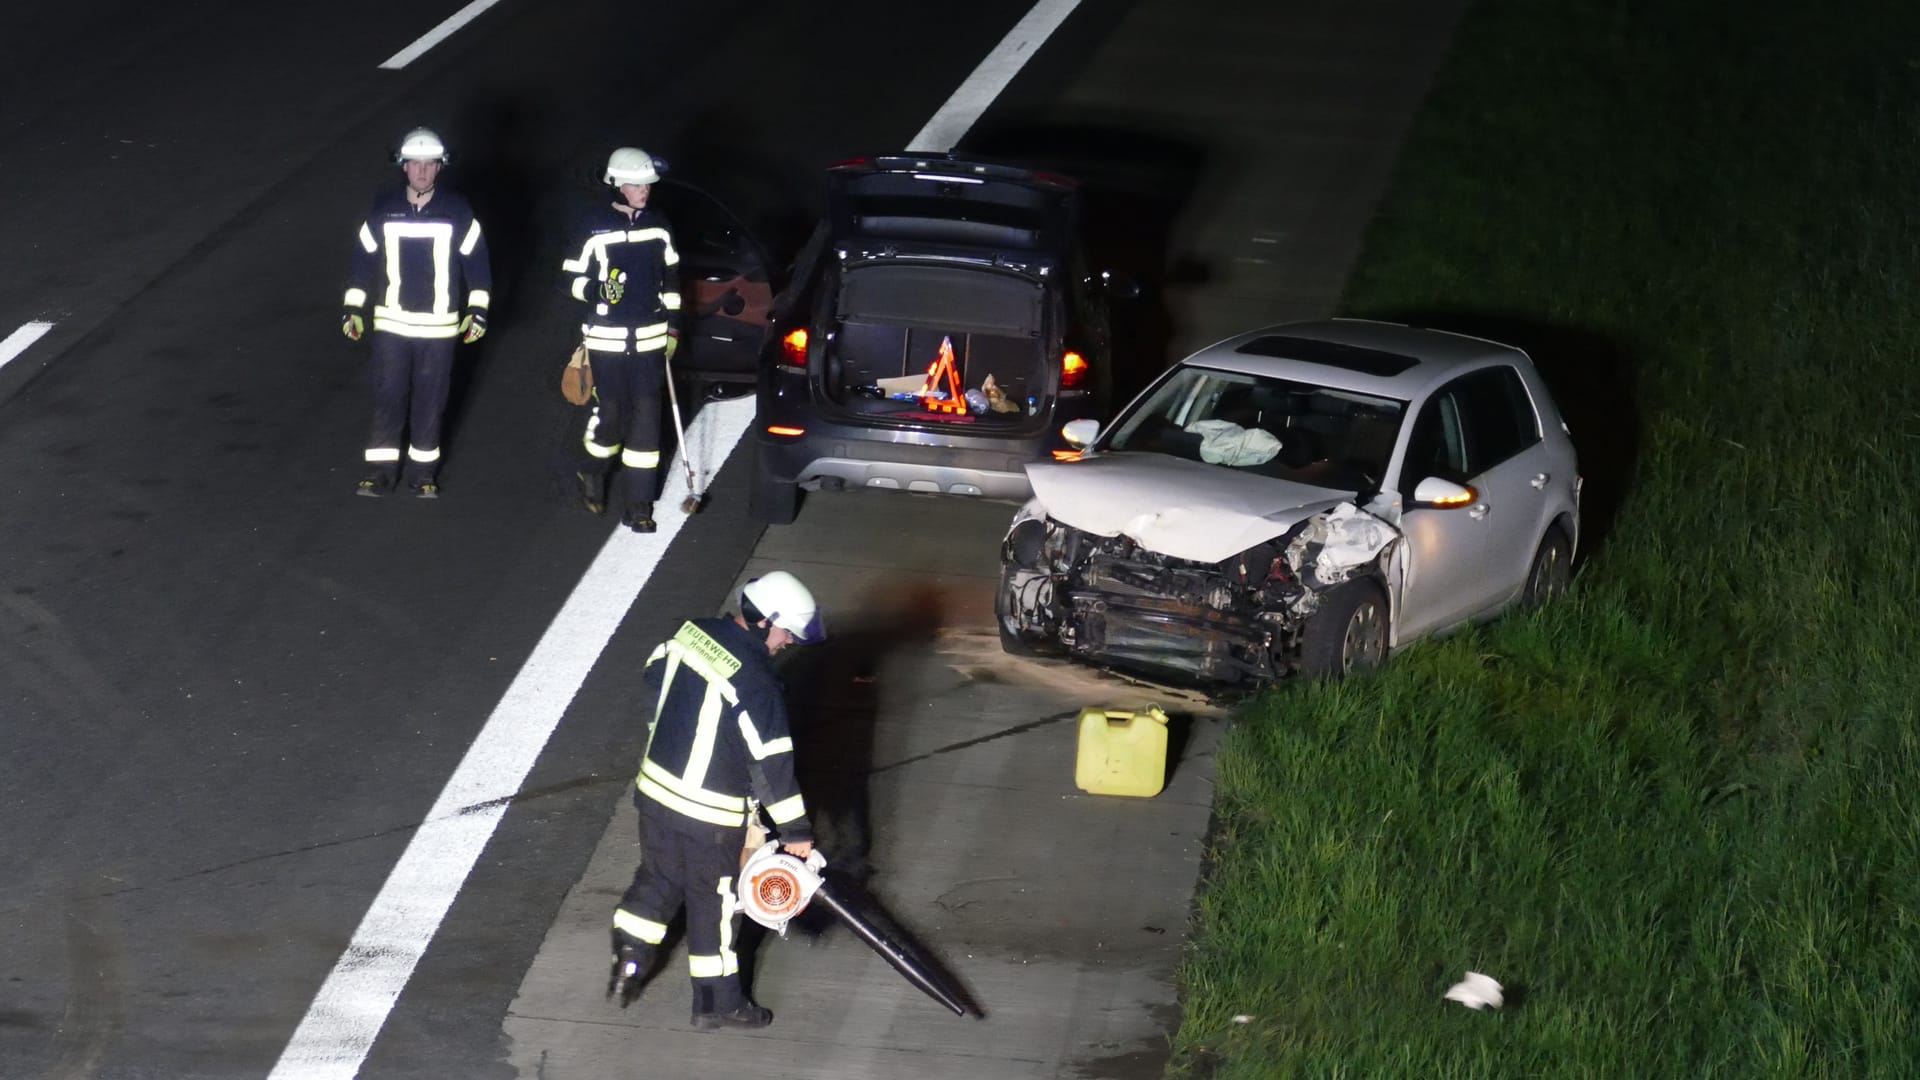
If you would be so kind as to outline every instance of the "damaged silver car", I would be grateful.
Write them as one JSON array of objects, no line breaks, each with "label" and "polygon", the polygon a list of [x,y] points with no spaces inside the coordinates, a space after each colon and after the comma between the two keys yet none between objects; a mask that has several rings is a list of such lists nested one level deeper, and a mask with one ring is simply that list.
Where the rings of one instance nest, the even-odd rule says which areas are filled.
[{"label": "damaged silver car", "polygon": [[1079,661],[1205,684],[1256,683],[1293,674],[1331,676],[1372,668],[1405,644],[1520,606],[1541,605],[1567,588],[1579,529],[1580,476],[1569,432],[1535,367],[1523,351],[1479,338],[1379,322],[1338,319],[1265,328],[1209,347],[1169,369],[1103,432],[1090,420],[1067,425],[1068,440],[1084,447],[1078,458],[1027,466],[1035,496],[1017,513],[1004,542],[995,614],[1008,653],[1065,655]]}]

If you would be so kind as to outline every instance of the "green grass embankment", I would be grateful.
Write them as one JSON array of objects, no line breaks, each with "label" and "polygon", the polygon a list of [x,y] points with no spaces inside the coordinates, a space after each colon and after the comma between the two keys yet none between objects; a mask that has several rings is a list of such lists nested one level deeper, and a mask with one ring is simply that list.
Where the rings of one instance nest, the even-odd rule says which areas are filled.
[{"label": "green grass embankment", "polygon": [[[1218,846],[1198,903],[1174,1073],[1227,1077],[1920,1077],[1920,658],[1915,632],[1920,583],[1920,45],[1920,7],[1893,2],[1483,0],[1463,24],[1342,308],[1348,314],[1414,319],[1526,345],[1557,383],[1589,476],[1585,560],[1569,603],[1412,649],[1381,676],[1338,686],[1285,686],[1245,708],[1219,760]],[[1472,1013],[1440,996],[1468,968],[1500,978],[1515,999],[1500,1013]]]}]

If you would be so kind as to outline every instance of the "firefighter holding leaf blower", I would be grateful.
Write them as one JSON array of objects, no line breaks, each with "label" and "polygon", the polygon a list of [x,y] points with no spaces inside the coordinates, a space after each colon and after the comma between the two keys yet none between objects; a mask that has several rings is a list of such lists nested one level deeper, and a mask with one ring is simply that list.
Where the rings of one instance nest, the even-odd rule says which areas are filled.
[{"label": "firefighter holding leaf blower", "polygon": [[761,1028],[771,1023],[772,1012],[748,1000],[740,979],[734,946],[741,916],[737,886],[744,842],[759,805],[777,830],[782,849],[804,860],[813,855],[813,836],[796,778],[784,693],[770,659],[792,643],[815,643],[825,638],[820,612],[809,590],[788,571],[774,571],[749,581],[740,591],[738,615],[688,621],[648,659],[646,679],[660,691],[647,749],[635,785],[643,860],[613,918],[614,963],[608,991],[624,1008],[636,997],[674,914],[684,902],[693,1000],[691,1022],[696,1029]]}]

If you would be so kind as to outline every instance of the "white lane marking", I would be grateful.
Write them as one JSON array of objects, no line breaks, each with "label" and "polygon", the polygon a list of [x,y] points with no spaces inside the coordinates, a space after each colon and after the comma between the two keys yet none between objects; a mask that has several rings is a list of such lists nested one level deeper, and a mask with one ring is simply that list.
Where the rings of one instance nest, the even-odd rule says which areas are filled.
[{"label": "white lane marking", "polygon": [[[271,1080],[348,1080],[357,1073],[392,1007],[520,785],[608,641],[687,519],[681,505],[688,492],[684,469],[673,461],[656,508],[657,533],[644,535],[617,528],[566,601],[476,738],[383,886],[270,1074]],[[751,397],[707,404],[687,432],[696,462],[712,461],[710,448],[734,446],[752,422],[756,402]]]},{"label": "white lane marking", "polygon": [[0,369],[16,358],[48,332],[54,323],[43,321],[30,321],[21,326],[0,342]]},{"label": "white lane marking", "polygon": [[457,31],[469,22],[496,4],[499,0],[474,0],[417,40],[379,65],[382,70],[400,70]]},{"label": "white lane marking", "polygon": [[[608,541],[516,677],[381,890],[278,1061],[268,1080],[349,1080],[356,1075],[390,1011],[505,810],[564,711],[686,518],[679,507],[688,492],[684,470],[671,463],[656,510],[659,532],[645,537],[620,528]],[[951,150],[992,100],[978,100],[988,86],[996,94],[1079,0],[1042,0],[954,94],[911,145],[918,149]],[[742,439],[754,416],[753,398],[707,404],[687,432],[703,488]],[[944,143],[927,143],[937,124]]]},{"label": "white lane marking", "polygon": [[1040,0],[1009,33],[908,144],[909,151],[948,152],[955,146],[1016,75],[1078,5],[1079,0]]}]

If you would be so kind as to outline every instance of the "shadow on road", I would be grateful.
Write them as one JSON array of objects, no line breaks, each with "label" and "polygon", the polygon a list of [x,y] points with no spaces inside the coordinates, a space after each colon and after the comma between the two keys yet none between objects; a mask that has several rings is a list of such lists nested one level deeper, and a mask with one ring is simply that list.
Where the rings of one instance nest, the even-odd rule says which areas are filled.
[{"label": "shadow on road", "polygon": [[874,765],[874,733],[881,705],[881,673],[894,653],[926,648],[946,619],[944,596],[930,584],[895,597],[875,597],[857,607],[860,620],[852,625],[829,624],[829,639],[817,646],[790,651],[783,665],[801,780],[820,844],[839,873],[862,882],[872,874],[869,781]]}]

